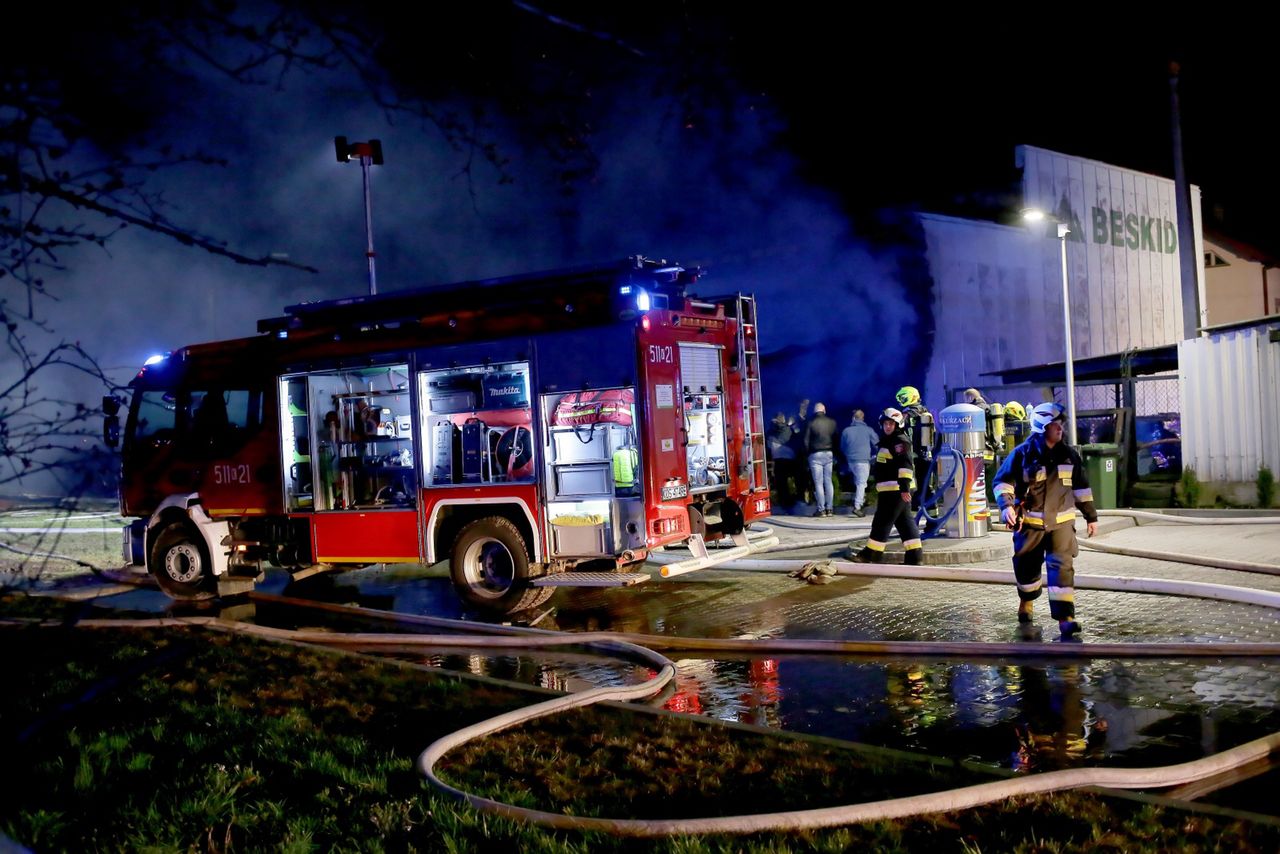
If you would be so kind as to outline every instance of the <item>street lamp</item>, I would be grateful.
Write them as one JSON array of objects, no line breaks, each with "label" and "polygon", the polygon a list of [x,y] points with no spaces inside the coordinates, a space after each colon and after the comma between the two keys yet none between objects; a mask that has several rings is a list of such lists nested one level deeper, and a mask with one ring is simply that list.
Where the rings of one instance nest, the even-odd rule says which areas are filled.
[{"label": "street lamp", "polygon": [[383,165],[384,159],[380,140],[374,139],[364,142],[349,143],[345,136],[337,136],[334,140],[337,160],[341,163],[358,160],[362,168],[363,178],[366,236],[366,252],[370,295],[377,294],[375,255],[373,243],[370,181],[370,165]]},{"label": "street lamp", "polygon": [[1060,244],[1063,320],[1065,343],[1065,365],[1066,379],[1068,436],[1070,444],[1075,447],[1078,443],[1076,417],[1074,373],[1068,275],[1066,236],[1071,232],[1067,223],[1038,209],[1028,208],[1022,211],[1023,220],[1030,223],[1049,221],[1055,223]]}]

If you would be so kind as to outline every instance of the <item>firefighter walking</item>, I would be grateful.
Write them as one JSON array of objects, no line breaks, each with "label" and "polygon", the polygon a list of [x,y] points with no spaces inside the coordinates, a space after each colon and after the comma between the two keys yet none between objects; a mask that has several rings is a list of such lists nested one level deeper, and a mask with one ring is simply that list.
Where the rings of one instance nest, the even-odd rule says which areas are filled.
[{"label": "firefighter walking", "polygon": [[1079,454],[1063,440],[1064,408],[1054,402],[1037,405],[1030,414],[1030,436],[1010,453],[996,476],[995,492],[1003,521],[1013,532],[1013,563],[1020,602],[1018,612],[1019,632],[1026,638],[1035,638],[1039,632],[1032,619],[1033,602],[1040,596],[1044,583],[1040,573],[1042,564],[1046,565],[1050,611],[1065,639],[1080,633],[1082,627],[1075,619],[1073,558],[1079,553],[1074,527],[1078,509],[1086,520],[1088,538],[1096,534],[1097,516],[1085,470]]},{"label": "firefighter walking", "polygon": [[912,491],[915,485],[915,473],[911,443],[903,428],[905,420],[902,413],[895,409],[890,408],[883,411],[880,422],[881,432],[872,472],[877,492],[876,506],[869,538],[865,547],[854,556],[853,561],[865,563],[881,563],[890,531],[896,527],[905,549],[904,564],[919,566],[922,562],[922,543],[911,507]]}]

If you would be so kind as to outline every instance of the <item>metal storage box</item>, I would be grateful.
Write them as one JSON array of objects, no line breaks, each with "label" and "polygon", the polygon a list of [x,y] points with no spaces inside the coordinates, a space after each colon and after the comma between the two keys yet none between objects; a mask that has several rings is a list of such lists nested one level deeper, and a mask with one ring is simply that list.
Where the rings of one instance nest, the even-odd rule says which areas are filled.
[{"label": "metal storage box", "polygon": [[556,467],[555,472],[555,493],[557,497],[612,495],[613,490],[611,474],[608,464],[598,465],[567,467]]},{"label": "metal storage box", "polygon": [[605,542],[605,534],[606,526],[602,523],[591,525],[557,525],[553,520],[552,527],[554,552],[558,555],[594,555],[606,553]]},{"label": "metal storage box", "polygon": [[575,429],[556,429],[552,433],[556,463],[571,463],[605,461],[609,460],[608,431],[604,425],[597,425],[593,428],[583,427]]}]

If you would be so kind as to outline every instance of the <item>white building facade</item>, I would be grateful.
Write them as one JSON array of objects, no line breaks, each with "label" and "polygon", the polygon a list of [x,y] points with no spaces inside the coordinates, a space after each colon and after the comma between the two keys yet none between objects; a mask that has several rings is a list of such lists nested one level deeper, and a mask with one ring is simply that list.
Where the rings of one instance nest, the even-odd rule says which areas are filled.
[{"label": "white building facade", "polygon": [[[1074,359],[1080,359],[1175,344],[1184,337],[1175,191],[1172,180],[1029,146],[1017,148],[1017,162],[1022,170],[1022,207],[1037,208],[1070,225],[1066,243]],[[1053,222],[1039,230],[923,214],[926,250],[934,282],[935,342],[924,390],[929,401],[950,400],[955,389],[993,384],[992,372],[1063,362],[1065,354],[1060,243]],[[1196,258],[1203,258],[1198,187],[1191,187]],[[1196,288],[1203,295],[1203,274]]]}]

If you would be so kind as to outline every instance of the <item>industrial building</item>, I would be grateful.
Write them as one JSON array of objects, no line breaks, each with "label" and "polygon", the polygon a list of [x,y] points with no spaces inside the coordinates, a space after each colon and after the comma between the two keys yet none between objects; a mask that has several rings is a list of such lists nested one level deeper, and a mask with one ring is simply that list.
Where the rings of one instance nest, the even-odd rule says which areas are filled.
[{"label": "industrial building", "polygon": [[[1189,187],[1197,269],[1198,327],[1185,342],[1174,180],[1031,146],[1019,146],[1015,159],[1021,171],[1021,209],[1037,209],[1049,215],[1039,226],[1023,225],[1015,208],[1004,223],[919,213],[934,290],[932,304],[936,330],[922,392],[932,407],[954,402],[965,387],[983,388],[989,400],[1035,402],[1053,397],[1065,402],[1066,321],[1062,301],[1067,293],[1081,441],[1125,442],[1107,412],[1124,410],[1129,448],[1128,481],[1154,480],[1159,485],[1148,491],[1157,504],[1173,497],[1172,486],[1184,463],[1213,485],[1205,495],[1247,504],[1261,466],[1280,472],[1280,340],[1280,275],[1266,254],[1217,234],[1206,235],[1202,223],[1199,187]],[[1168,434],[1177,433],[1184,441],[1171,444]]]}]

